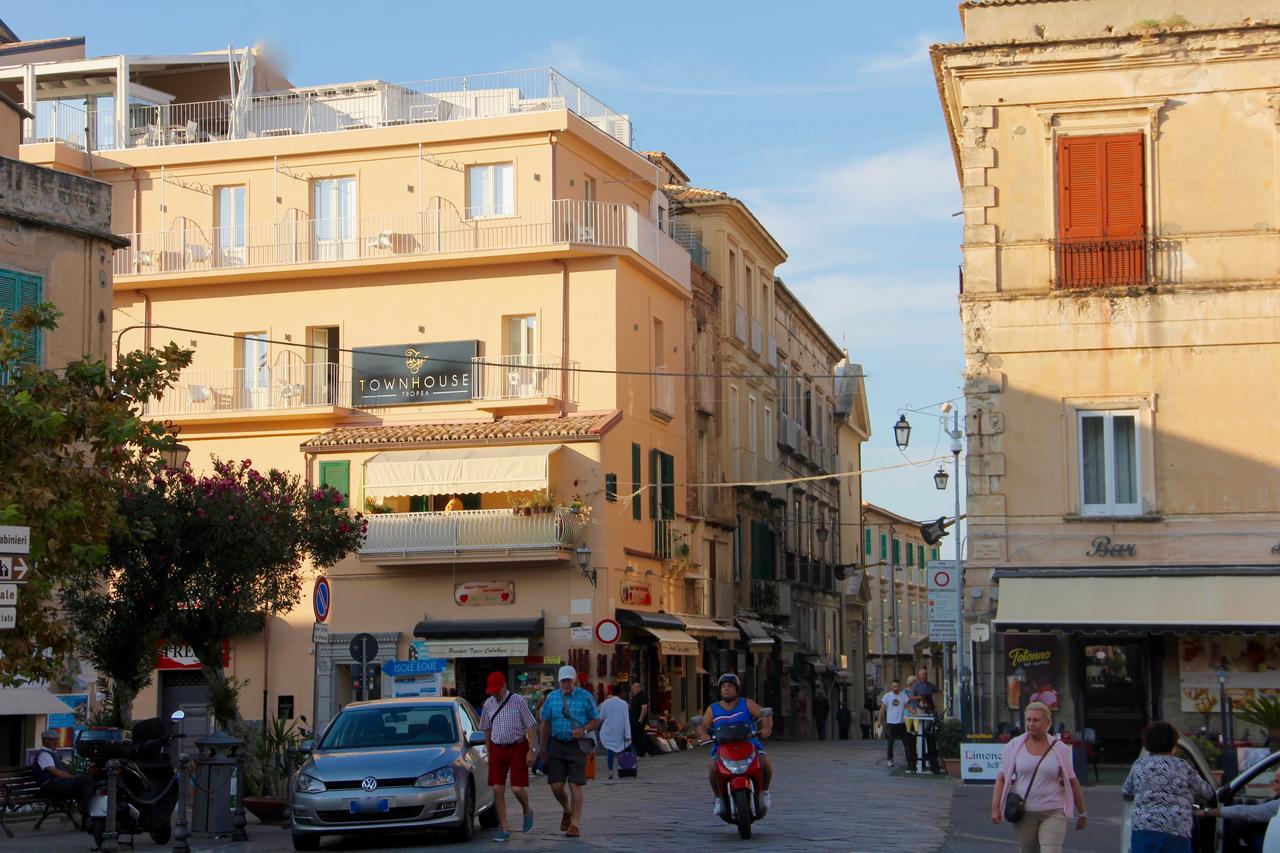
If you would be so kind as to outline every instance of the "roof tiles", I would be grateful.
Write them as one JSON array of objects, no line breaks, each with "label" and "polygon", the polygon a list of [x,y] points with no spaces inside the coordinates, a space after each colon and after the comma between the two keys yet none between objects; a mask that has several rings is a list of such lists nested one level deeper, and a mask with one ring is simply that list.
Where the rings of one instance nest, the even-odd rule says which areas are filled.
[{"label": "roof tiles", "polygon": [[452,422],[346,427],[335,428],[303,442],[301,446],[304,450],[348,448],[379,448],[429,444],[482,442],[487,443],[503,440],[523,440],[579,438],[594,438],[601,434],[613,423],[618,412],[598,413],[561,417],[512,417],[489,421]]}]

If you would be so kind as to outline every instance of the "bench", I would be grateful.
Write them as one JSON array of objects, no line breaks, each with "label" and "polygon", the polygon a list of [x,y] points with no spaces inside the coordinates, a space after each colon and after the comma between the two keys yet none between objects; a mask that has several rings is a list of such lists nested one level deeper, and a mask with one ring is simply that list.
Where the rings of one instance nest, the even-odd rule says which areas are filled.
[{"label": "bench", "polygon": [[9,838],[14,838],[14,834],[7,824],[6,817],[24,807],[44,806],[43,812],[35,823],[35,829],[39,830],[46,818],[50,816],[51,812],[61,814],[77,828],[81,828],[74,812],[78,804],[74,798],[54,799],[40,792],[40,783],[30,767],[0,768],[0,826]]}]

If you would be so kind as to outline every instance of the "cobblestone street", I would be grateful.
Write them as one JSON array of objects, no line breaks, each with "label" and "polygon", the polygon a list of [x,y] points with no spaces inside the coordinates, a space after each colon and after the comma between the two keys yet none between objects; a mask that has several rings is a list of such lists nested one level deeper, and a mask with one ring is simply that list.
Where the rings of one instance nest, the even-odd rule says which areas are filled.
[{"label": "cobblestone street", "polygon": [[[611,781],[599,779],[588,786],[582,838],[572,843],[558,832],[559,811],[542,777],[532,787],[537,824],[530,836],[514,833],[508,850],[544,850],[563,846],[592,851],[653,850],[728,850],[752,847],[764,850],[831,850],[917,853],[939,849],[943,843],[956,784],[946,779],[891,777],[883,765],[883,742],[831,741],[800,744],[776,742],[767,745],[775,766],[773,806],[766,820],[755,825],[753,840],[743,843],[732,826],[712,817],[704,751],[670,754],[642,760],[639,778]],[[90,839],[53,820],[38,834],[27,824],[18,825],[14,849],[88,851]],[[378,838],[326,839],[321,850],[428,849],[463,849],[441,837],[426,838],[383,836]],[[292,850],[288,832],[251,823],[248,845],[192,840],[192,850],[249,853]],[[494,830],[480,830],[471,845],[491,850]],[[143,836],[136,841],[138,851],[160,849]]]}]

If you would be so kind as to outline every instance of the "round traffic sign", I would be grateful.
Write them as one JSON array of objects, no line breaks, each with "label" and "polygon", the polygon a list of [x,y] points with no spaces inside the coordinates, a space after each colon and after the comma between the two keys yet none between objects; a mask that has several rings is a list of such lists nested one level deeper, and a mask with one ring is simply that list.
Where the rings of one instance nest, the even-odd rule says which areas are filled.
[{"label": "round traffic sign", "polygon": [[949,587],[951,580],[949,572],[945,570],[938,570],[934,576],[934,582],[936,587],[942,588]]},{"label": "round traffic sign", "polygon": [[378,656],[379,646],[378,640],[370,633],[358,633],[350,640],[349,649],[351,657],[358,662],[363,663],[373,660]]},{"label": "round traffic sign", "polygon": [[619,639],[621,631],[619,623],[615,620],[611,618],[606,618],[599,621],[596,625],[594,630],[596,639],[601,643],[607,645],[613,644]]},{"label": "round traffic sign", "polygon": [[313,609],[316,622],[322,623],[326,621],[331,611],[331,590],[329,580],[324,576],[320,576],[316,580],[313,592]]}]

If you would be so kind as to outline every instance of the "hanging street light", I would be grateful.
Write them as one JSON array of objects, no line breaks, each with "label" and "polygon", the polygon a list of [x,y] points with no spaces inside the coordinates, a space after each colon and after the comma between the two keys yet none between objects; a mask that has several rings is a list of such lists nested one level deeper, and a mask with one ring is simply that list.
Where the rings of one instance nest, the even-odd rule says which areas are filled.
[{"label": "hanging street light", "polygon": [[944,467],[940,465],[939,469],[933,476],[936,489],[940,491],[945,491],[949,481],[949,476]]},{"label": "hanging street light", "polygon": [[894,427],[895,442],[899,450],[904,450],[908,447],[911,430],[912,429],[904,414],[901,414]]},{"label": "hanging street light", "polygon": [[594,588],[597,582],[597,574],[595,569],[590,568],[590,563],[592,552],[585,542],[578,544],[575,550],[575,555],[578,566],[584,578],[588,579],[591,583]]}]

